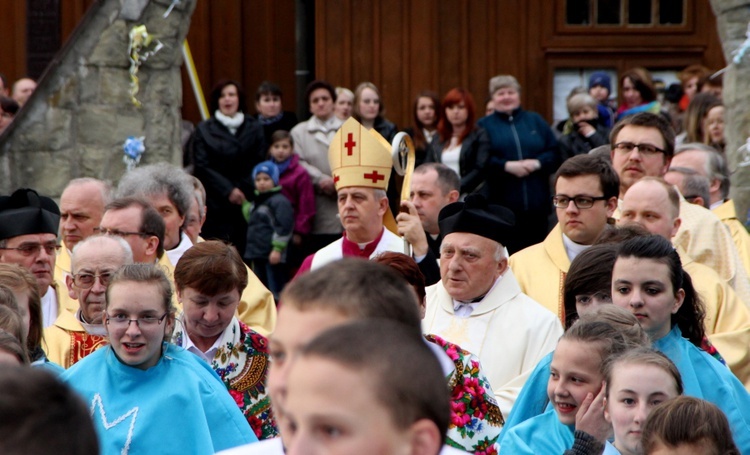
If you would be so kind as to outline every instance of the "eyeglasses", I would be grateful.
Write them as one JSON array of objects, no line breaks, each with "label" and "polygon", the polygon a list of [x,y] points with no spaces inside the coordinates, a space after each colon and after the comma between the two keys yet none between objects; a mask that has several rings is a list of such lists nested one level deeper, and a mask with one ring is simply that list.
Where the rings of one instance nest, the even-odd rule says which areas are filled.
[{"label": "eyeglasses", "polygon": [[113,272],[106,272],[99,274],[81,273],[73,275],[73,279],[74,283],[78,288],[83,289],[87,289],[92,288],[94,284],[98,277],[103,287],[104,286],[108,286],[111,279],[113,275]]},{"label": "eyeglasses", "polygon": [[14,250],[18,251],[22,255],[28,257],[35,255],[42,249],[44,249],[45,253],[50,256],[55,255],[57,251],[61,248],[61,245],[51,242],[53,243],[38,244],[40,243],[23,244],[19,247],[11,248],[13,247],[0,247],[0,250]]},{"label": "eyeglasses", "polygon": [[142,236],[148,236],[152,234],[141,232],[122,231],[115,229],[111,229],[100,227],[96,227],[98,228],[94,228],[94,231],[99,234],[123,237],[130,235]]},{"label": "eyeglasses", "polygon": [[127,329],[130,325],[131,322],[135,322],[139,328],[152,328],[159,324],[166,318],[169,313],[165,312],[162,316],[158,317],[154,316],[145,316],[134,319],[129,319],[125,314],[118,314],[111,316],[107,313],[105,313],[106,317],[105,320],[107,324],[114,328],[121,329]]},{"label": "eyeglasses", "polygon": [[636,147],[640,153],[647,156],[652,156],[658,153],[665,153],[665,150],[662,149],[650,144],[637,144],[632,142],[624,141],[618,143],[614,145],[614,150],[619,153],[630,154]]},{"label": "eyeglasses", "polygon": [[566,209],[569,205],[572,200],[577,209],[584,209],[591,208],[595,201],[602,200],[607,200],[608,198],[604,196],[598,197],[585,196],[581,196],[571,197],[563,195],[557,195],[552,198],[553,205],[557,208]]},{"label": "eyeglasses", "polygon": [[688,202],[693,203],[695,203],[695,199],[696,201],[699,197],[703,197],[700,195],[685,195],[683,196]]}]

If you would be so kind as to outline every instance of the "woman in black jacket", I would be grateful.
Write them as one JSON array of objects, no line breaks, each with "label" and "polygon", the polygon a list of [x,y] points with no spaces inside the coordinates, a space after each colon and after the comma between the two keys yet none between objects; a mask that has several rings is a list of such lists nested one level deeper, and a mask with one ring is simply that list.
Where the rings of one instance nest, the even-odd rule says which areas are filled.
[{"label": "woman in black jacket", "polygon": [[194,134],[194,174],[203,184],[206,190],[207,219],[201,231],[205,238],[215,238],[231,241],[240,252],[245,250],[247,223],[242,214],[242,205],[248,199],[253,197],[252,171],[255,165],[263,161],[266,148],[263,129],[259,122],[248,115],[244,115],[246,104],[245,93],[237,82],[225,80],[218,83],[212,90],[210,96],[210,106],[213,116],[199,124]]},{"label": "woman in black jacket", "polygon": [[489,159],[489,141],[485,130],[475,125],[476,117],[476,109],[472,95],[464,88],[454,88],[446,94],[441,104],[440,119],[438,125],[438,136],[434,138],[426,161],[443,163],[457,172],[461,179],[460,191],[462,195],[477,192],[485,194],[486,166]]}]

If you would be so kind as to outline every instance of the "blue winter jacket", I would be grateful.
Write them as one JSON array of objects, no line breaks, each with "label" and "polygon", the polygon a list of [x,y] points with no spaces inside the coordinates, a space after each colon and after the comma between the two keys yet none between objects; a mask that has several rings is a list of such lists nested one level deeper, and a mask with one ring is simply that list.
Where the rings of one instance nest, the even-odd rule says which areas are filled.
[{"label": "blue winter jacket", "polygon": [[[551,209],[549,182],[549,176],[555,172],[560,163],[560,155],[554,134],[545,120],[537,113],[517,108],[510,115],[497,111],[479,120],[478,124],[486,130],[489,137],[491,147],[488,177],[490,200],[494,203],[504,205],[517,213],[525,211],[542,211],[548,213]],[[524,159],[538,159],[542,165],[541,169],[523,178],[519,178],[505,171],[504,167],[507,161],[515,161]]]}]

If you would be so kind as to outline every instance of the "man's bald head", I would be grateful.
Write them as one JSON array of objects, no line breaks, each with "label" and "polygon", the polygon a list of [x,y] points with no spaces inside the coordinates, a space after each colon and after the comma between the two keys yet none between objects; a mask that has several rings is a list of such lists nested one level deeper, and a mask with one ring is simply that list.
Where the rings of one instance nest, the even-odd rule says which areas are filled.
[{"label": "man's bald head", "polygon": [[94,234],[95,230],[100,224],[104,212],[104,208],[111,200],[111,187],[106,182],[91,178],[81,178],[71,180],[63,192],[60,199],[60,207],[61,211],[60,228],[65,246],[72,251],[76,244]]},{"label": "man's bald head", "polygon": [[676,189],[662,179],[653,177],[644,177],[632,185],[624,195],[621,210],[621,217],[618,223],[622,225],[633,223],[639,224],[652,233],[660,235],[669,240],[675,235],[680,225],[679,210],[680,198]]}]

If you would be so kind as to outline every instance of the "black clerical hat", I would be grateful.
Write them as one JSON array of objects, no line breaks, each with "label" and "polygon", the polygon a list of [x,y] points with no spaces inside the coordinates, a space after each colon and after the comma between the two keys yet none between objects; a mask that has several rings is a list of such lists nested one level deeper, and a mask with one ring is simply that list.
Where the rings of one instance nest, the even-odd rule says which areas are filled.
[{"label": "black clerical hat", "polygon": [[41,196],[33,189],[22,188],[17,190],[10,196],[0,196],[0,240],[27,234],[33,234],[48,233],[57,234],[59,228],[60,212],[56,203],[49,197]]},{"label": "black clerical hat", "polygon": [[489,204],[484,196],[477,194],[473,194],[466,197],[465,201],[452,203],[446,206],[441,210],[438,218],[440,233],[443,237],[451,233],[457,232],[472,233],[498,242],[505,245],[509,237],[512,233],[512,229],[515,224],[515,217],[512,211],[500,205]]}]

